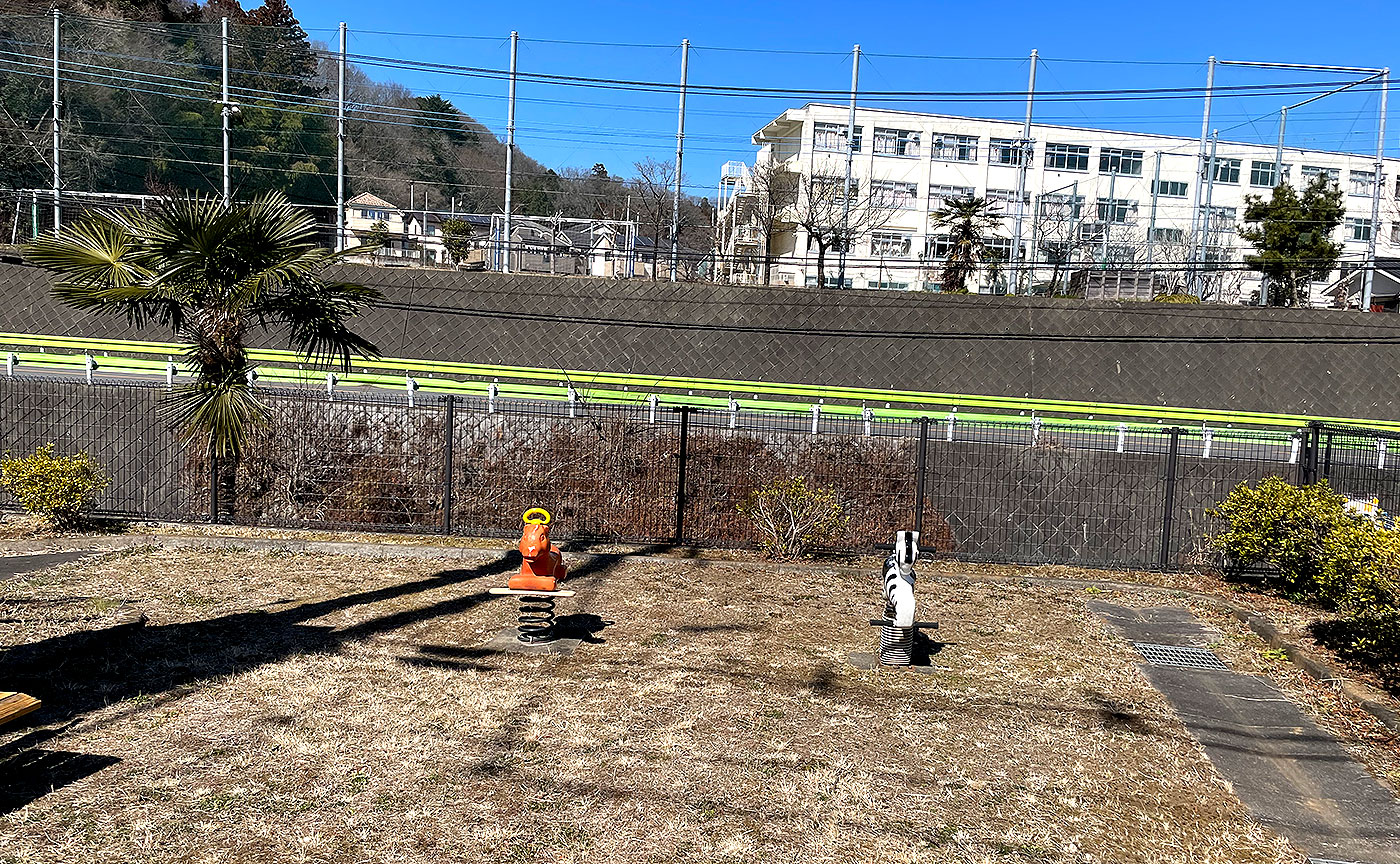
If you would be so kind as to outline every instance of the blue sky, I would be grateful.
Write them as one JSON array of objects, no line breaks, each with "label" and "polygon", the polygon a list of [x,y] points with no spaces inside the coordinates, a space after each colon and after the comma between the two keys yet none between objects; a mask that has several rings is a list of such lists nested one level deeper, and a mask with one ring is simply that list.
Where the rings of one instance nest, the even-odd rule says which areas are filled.
[{"label": "blue sky", "polygon": [[[470,4],[458,11],[440,0],[294,0],[294,9],[313,38],[333,44],[336,22],[347,21],[352,53],[497,69],[507,68],[509,31],[521,33],[521,71],[645,81],[674,81],[679,76],[680,39],[691,39],[691,84],[842,90],[849,87],[852,44],[862,45],[861,89],[893,91],[1023,91],[1031,48],[1041,52],[1038,91],[1203,86],[1206,58],[1400,68],[1400,4],[1393,0],[1357,0],[1343,5],[1287,0],[1230,4],[1184,0],[1171,4],[1061,2],[912,2],[905,5],[827,2],[584,3]],[[672,95],[523,82],[517,92],[517,142],[524,151],[552,168],[603,163],[614,173],[630,175],[636,159],[674,157],[676,98]],[[749,136],[769,118],[807,99],[694,95],[688,101],[686,163],[688,187],[698,195],[713,189],[724,160],[753,158]],[[1201,100],[1041,102],[1037,121],[1191,135],[1200,132]],[[1288,145],[1374,153],[1378,95],[1369,91],[1334,96],[1290,114]],[[375,79],[397,81],[420,93],[438,93],[503,135],[506,105],[504,81],[413,71],[366,68]],[[1296,99],[1274,95],[1216,100],[1215,117],[1222,139],[1273,142],[1278,107]],[[1006,99],[975,102],[929,101],[886,106],[990,117],[1022,117],[1024,104]],[[1221,68],[1218,86],[1348,80],[1320,73]],[[1392,96],[1387,155],[1400,155],[1400,97]]]}]

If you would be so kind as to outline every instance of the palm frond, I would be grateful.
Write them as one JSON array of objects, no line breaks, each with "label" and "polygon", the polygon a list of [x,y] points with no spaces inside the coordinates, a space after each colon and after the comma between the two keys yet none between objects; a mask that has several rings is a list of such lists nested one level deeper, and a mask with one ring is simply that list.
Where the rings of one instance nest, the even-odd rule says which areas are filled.
[{"label": "palm frond", "polygon": [[182,321],[180,296],[153,283],[154,272],[140,260],[139,214],[132,211],[102,214],[78,221],[59,234],[45,234],[25,247],[25,257],[29,262],[59,274],[53,293],[62,302],[80,310],[101,309],[124,313],[138,327],[152,320],[178,330]]},{"label": "palm frond", "polygon": [[233,374],[220,379],[203,379],[177,388],[159,404],[158,409],[164,419],[181,430],[188,442],[201,444],[219,458],[239,459],[245,450],[248,438],[255,427],[266,420],[265,407],[258,401],[243,374]]},{"label": "palm frond", "polygon": [[139,245],[139,239],[124,225],[102,216],[77,222],[61,233],[49,233],[42,235],[24,247],[24,258],[32,264],[63,274],[65,280],[78,284],[124,287],[137,284],[151,275],[147,269],[130,260],[130,255]]},{"label": "palm frond", "polygon": [[267,299],[257,307],[258,314],[287,328],[292,347],[314,363],[334,363],[347,371],[354,356],[379,357],[379,350],[373,343],[349,330],[348,322],[370,304],[382,296],[377,289],[359,284],[317,281],[297,283],[293,290]]}]

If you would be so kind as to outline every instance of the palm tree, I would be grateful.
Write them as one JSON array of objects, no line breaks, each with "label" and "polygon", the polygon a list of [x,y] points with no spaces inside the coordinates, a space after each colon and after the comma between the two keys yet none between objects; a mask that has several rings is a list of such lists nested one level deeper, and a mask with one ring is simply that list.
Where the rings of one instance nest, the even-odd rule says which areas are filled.
[{"label": "palm tree", "polygon": [[92,214],[57,233],[43,235],[25,248],[27,260],[58,275],[53,292],[60,301],[75,308],[126,315],[134,327],[153,322],[169,328],[185,346],[196,380],[177,389],[163,408],[170,421],[222,463],[219,485],[231,489],[234,470],[254,426],[265,419],[265,411],[252,392],[246,339],[251,329],[281,332],[290,346],[314,363],[333,363],[348,371],[353,356],[378,356],[375,346],[349,329],[349,321],[381,295],[373,288],[323,279],[321,270],[342,256],[317,245],[315,219],[280,193],[268,193],[247,203],[227,204],[220,199],[201,196],[164,199],[143,213],[130,209]]},{"label": "palm tree", "polygon": [[967,293],[966,282],[980,264],[994,264],[1001,258],[988,248],[986,240],[1000,225],[1003,217],[991,209],[987,200],[983,198],[946,199],[933,217],[934,228],[950,229],[948,237],[951,246],[939,278],[943,291],[951,293]]}]

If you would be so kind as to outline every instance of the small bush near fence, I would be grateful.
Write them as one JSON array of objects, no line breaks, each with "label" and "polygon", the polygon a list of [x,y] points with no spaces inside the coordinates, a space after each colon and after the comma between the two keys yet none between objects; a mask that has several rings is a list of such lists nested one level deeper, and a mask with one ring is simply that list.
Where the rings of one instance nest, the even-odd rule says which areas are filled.
[{"label": "small bush near fence", "polygon": [[1346,498],[1334,492],[1326,481],[1300,487],[1269,477],[1253,487],[1241,483],[1213,512],[1229,524],[1215,539],[1216,547],[1236,569],[1261,564],[1277,567],[1291,592],[1341,613],[1342,619],[1315,627],[1318,637],[1348,655],[1392,665],[1400,649],[1400,533],[1369,517],[1348,511]]},{"label": "small bush near fence", "polygon": [[789,559],[799,557],[812,545],[829,545],[845,525],[847,518],[836,492],[832,489],[809,487],[804,477],[799,476],[774,481],[750,493],[749,498],[737,507],[740,514],[752,521],[761,547],[773,559]]},{"label": "small bush near fence", "polygon": [[68,528],[82,524],[99,496],[109,483],[109,479],[95,460],[85,452],[67,456],[56,456],[54,444],[48,442],[26,457],[0,457],[0,485],[30,514],[41,516],[58,528]]}]

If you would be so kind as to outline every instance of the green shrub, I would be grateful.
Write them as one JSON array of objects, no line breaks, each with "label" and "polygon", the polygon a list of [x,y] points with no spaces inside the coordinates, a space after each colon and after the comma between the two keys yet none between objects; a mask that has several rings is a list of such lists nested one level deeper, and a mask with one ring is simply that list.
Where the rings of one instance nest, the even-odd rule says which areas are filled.
[{"label": "green shrub", "polygon": [[1345,498],[1332,491],[1326,482],[1298,488],[1277,478],[1267,478],[1254,489],[1243,483],[1211,512],[1229,523],[1213,542],[1234,568],[1267,563],[1278,567],[1291,591],[1306,595],[1341,613],[1340,619],[1314,629],[1319,638],[1346,654],[1377,661],[1393,661],[1400,649],[1400,532],[1384,528],[1370,519],[1345,511]]},{"label": "green shrub", "polygon": [[1160,293],[1153,297],[1153,301],[1163,303],[1194,304],[1198,304],[1201,302],[1199,298],[1193,295],[1183,292]]},{"label": "green shrub", "polygon": [[1276,566],[1292,590],[1318,595],[1322,573],[1325,540],[1336,528],[1359,521],[1345,513],[1345,498],[1331,490],[1326,481],[1299,488],[1276,477],[1261,480],[1254,489],[1245,482],[1236,487],[1223,502],[1211,511],[1211,515],[1226,520],[1229,526],[1213,540],[1216,550],[1225,556],[1229,567],[1236,569],[1264,564]]},{"label": "green shrub", "polygon": [[27,512],[44,517],[55,527],[65,528],[80,524],[101,493],[109,484],[109,479],[92,457],[83,452],[68,456],[54,456],[54,444],[48,443],[26,457],[0,457],[0,484]]},{"label": "green shrub", "polygon": [[1396,661],[1400,656],[1400,532],[1384,529],[1367,522],[1362,524],[1370,529],[1362,566],[1353,566],[1354,570],[1339,574],[1338,588],[1343,575],[1349,577],[1344,592],[1339,593],[1337,604],[1347,617],[1348,629],[1347,638],[1341,646],[1344,652],[1376,660]]},{"label": "green shrub", "polygon": [[760,547],[766,551],[770,558],[787,559],[799,557],[810,546],[828,543],[844,528],[847,517],[835,491],[827,488],[810,488],[802,476],[776,480],[751,493],[746,501],[738,506],[739,513],[753,521]]}]

